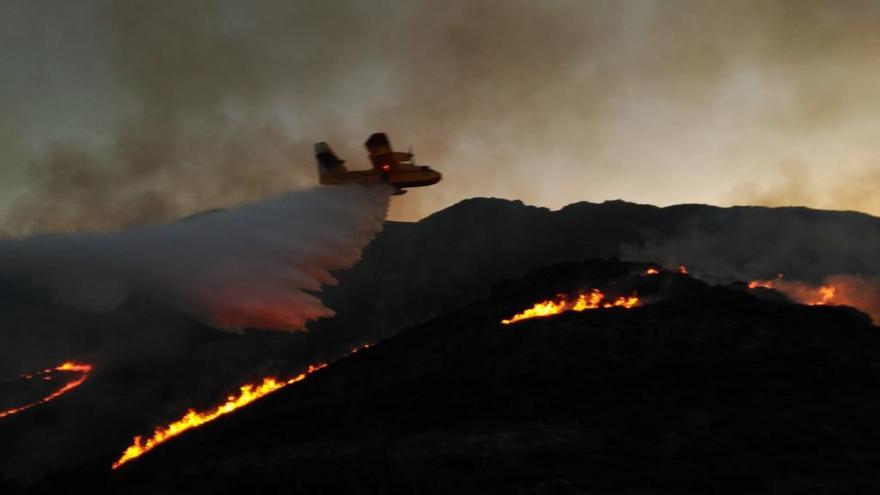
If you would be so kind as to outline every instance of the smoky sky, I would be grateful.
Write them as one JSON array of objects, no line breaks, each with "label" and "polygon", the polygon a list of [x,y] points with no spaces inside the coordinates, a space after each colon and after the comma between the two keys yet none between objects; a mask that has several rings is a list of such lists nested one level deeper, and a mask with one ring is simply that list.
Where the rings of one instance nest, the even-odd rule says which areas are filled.
[{"label": "smoky sky", "polygon": [[391,219],[417,219],[469,196],[498,196],[556,208],[575,201],[620,198],[643,203],[792,204],[878,213],[880,132],[874,123],[880,104],[875,92],[880,83],[880,2],[758,1],[418,1],[236,2],[187,0],[178,2],[46,1],[7,0],[0,4],[0,217],[0,230],[10,235],[41,231],[105,230],[156,222],[312,185],[317,181],[310,143],[328,140],[353,169],[366,165],[362,143],[372,131],[387,131],[398,149],[413,145],[417,160],[444,172],[444,182],[393,200]]}]

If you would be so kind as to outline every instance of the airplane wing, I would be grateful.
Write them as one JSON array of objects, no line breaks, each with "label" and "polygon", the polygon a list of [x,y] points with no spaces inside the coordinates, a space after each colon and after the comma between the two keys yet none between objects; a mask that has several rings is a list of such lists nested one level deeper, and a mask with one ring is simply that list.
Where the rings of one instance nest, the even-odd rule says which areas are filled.
[{"label": "airplane wing", "polygon": [[399,160],[397,154],[392,150],[390,142],[385,133],[373,133],[364,144],[368,151],[370,160],[374,168],[382,170],[386,172],[398,168],[399,164]]}]

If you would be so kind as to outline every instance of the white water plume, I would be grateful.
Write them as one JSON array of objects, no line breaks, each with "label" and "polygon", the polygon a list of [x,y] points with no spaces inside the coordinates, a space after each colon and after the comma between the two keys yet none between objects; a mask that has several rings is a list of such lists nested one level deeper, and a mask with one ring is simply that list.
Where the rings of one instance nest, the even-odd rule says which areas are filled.
[{"label": "white water plume", "polygon": [[104,234],[50,234],[0,241],[0,278],[22,282],[35,289],[48,291],[57,301],[90,310],[111,310],[133,295],[177,306],[219,329],[236,330],[248,327],[291,331],[301,329],[307,321],[335,314],[308,291],[319,291],[322,286],[336,283],[331,271],[348,268],[360,259],[361,251],[382,228],[391,192],[389,187],[320,187],[288,193],[278,197],[230,209],[203,213],[169,224]]}]

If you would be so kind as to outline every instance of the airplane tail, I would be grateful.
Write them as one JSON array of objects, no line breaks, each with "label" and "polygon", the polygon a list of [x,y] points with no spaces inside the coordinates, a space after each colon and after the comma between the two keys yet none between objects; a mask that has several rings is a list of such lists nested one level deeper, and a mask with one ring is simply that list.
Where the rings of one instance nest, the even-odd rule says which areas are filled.
[{"label": "airplane tail", "polygon": [[325,142],[314,143],[315,155],[318,164],[319,174],[322,175],[329,173],[341,172],[345,172],[344,160],[339,159],[333,151],[331,147]]}]

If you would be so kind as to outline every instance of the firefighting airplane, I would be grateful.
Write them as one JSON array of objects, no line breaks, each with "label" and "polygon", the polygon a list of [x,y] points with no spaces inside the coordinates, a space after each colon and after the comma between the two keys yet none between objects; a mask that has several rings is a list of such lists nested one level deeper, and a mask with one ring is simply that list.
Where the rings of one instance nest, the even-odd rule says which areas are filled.
[{"label": "firefighting airplane", "polygon": [[350,171],[344,166],[344,160],[339,159],[326,142],[315,143],[314,147],[320,176],[320,185],[339,185],[353,183],[365,185],[388,184],[395,187],[395,196],[407,192],[402,188],[429,186],[441,181],[441,174],[427,166],[414,164],[412,152],[394,152],[385,133],[373,133],[365,143],[373,169]]}]

